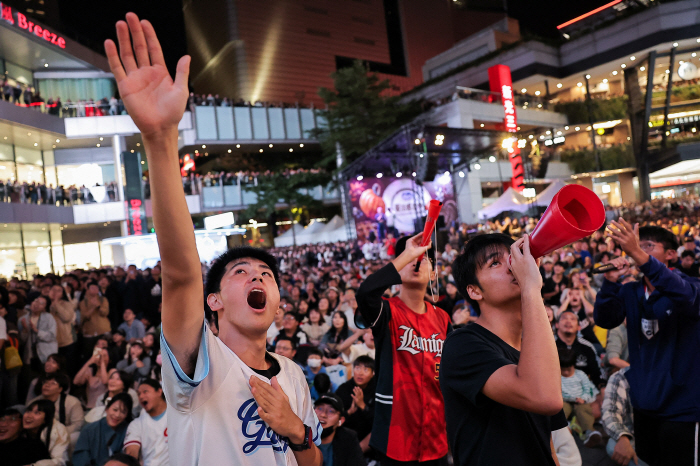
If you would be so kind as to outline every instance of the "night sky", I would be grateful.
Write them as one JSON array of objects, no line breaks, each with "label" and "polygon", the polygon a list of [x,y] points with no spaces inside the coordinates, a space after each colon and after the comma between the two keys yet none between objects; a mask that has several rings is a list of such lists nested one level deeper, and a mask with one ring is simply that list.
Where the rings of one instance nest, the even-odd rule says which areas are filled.
[{"label": "night sky", "polygon": [[[119,0],[99,1],[77,0],[53,0],[58,3],[62,25],[54,25],[94,49],[101,49],[102,42],[107,38],[116,39],[114,24],[118,19],[123,19],[126,12],[133,11],[141,17],[149,20],[153,23],[164,49],[164,55],[169,68],[173,73],[178,59],[187,52],[182,5],[182,0]],[[506,0],[509,15],[519,20],[522,32],[527,32],[545,37],[558,37],[557,25],[605,4],[611,0],[585,0],[577,2],[564,2],[560,0]],[[489,4],[498,8],[503,4],[502,0],[485,0]],[[484,0],[473,0],[465,2],[478,7]],[[198,0],[191,0],[195,6]],[[433,0],[437,2],[446,0]]]}]

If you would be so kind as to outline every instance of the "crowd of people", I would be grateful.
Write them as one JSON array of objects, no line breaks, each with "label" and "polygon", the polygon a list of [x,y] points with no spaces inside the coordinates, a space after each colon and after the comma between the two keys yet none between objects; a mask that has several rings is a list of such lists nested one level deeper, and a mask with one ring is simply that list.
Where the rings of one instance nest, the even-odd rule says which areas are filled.
[{"label": "crowd of people", "polygon": [[14,83],[5,77],[2,86],[2,98],[8,102],[60,117],[84,117],[126,114],[123,102],[115,96],[98,99],[80,99],[74,102],[70,99],[63,101],[60,96],[45,99],[38,90],[33,87],[15,80]]},{"label": "crowd of people", "polygon": [[[301,107],[299,103],[274,102],[256,101],[254,102],[246,101],[242,98],[234,99],[226,97],[220,97],[219,94],[196,94],[191,91],[188,101],[188,106],[194,113],[194,107],[199,106],[234,107],[252,107],[275,108],[299,108]],[[312,102],[308,108],[314,108]]]},{"label": "crowd of people", "polygon": [[66,187],[62,185],[55,187],[51,184],[32,182],[22,182],[11,180],[0,180],[0,202],[43,204],[59,206],[67,206],[100,202],[111,202],[117,199],[117,187],[116,182],[109,182],[104,184],[104,196],[97,200],[90,189],[84,185],[80,186],[72,185]]},{"label": "crowd of people", "polygon": [[[0,289],[0,346],[4,349],[0,374],[0,456],[4,464],[73,465],[101,464],[118,452],[142,459],[144,465],[167,464],[166,403],[161,386],[160,326],[162,282],[159,265],[141,271],[133,266],[74,271],[62,276],[36,276],[31,280],[3,279]],[[380,424],[386,422],[386,379],[380,376],[378,348],[389,325],[369,310],[384,295],[394,306],[402,292],[401,278],[387,275],[386,261],[397,261],[406,244],[389,233],[372,248],[353,242],[270,249],[279,264],[280,307],[267,334],[268,350],[292,360],[302,369],[316,405],[316,413],[324,428],[335,427],[333,454],[345,457],[332,464],[356,465],[382,461],[391,447],[378,448]],[[627,379],[631,350],[625,322],[606,316],[603,326],[595,318],[615,300],[611,287],[641,281],[650,271],[635,264],[603,274],[590,274],[597,266],[619,260],[627,246],[598,230],[592,236],[550,253],[541,260],[542,295],[560,358],[564,411],[572,431],[581,437],[584,448],[605,445],[613,461],[626,465],[637,458],[630,387],[635,381]],[[445,318],[438,325],[444,332],[471,325],[480,315],[474,301],[461,296],[452,267],[464,246],[489,232],[501,232],[516,238],[528,231],[534,220],[522,218],[488,222],[469,228],[466,224],[440,233],[439,250],[429,253],[436,275],[419,297],[441,309]],[[668,265],[689,277],[700,277],[697,257],[700,252],[699,203],[697,198],[626,205],[611,213],[643,224],[640,240],[644,249],[659,243],[669,255]],[[581,464],[577,448],[571,448],[573,438],[554,439],[560,465]],[[373,330],[356,319],[356,314],[376,319]],[[208,322],[216,335],[217,321],[206,305]]]}]

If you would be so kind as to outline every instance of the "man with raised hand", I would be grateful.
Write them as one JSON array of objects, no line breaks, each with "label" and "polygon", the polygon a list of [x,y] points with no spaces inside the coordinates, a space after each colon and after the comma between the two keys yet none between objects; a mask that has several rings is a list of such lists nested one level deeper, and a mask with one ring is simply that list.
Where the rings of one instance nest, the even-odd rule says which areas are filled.
[{"label": "man with raised hand", "polygon": [[105,42],[106,54],[126,109],[141,132],[151,172],[151,193],[153,216],[162,263],[162,319],[163,383],[168,405],[169,456],[171,465],[220,464],[317,466],[321,464],[319,425],[302,371],[293,361],[266,352],[266,334],[279,304],[278,274],[276,260],[264,251],[252,248],[233,248],[214,261],[207,276],[205,293],[208,305],[218,316],[219,338],[214,336],[204,319],[201,268],[180,176],[178,153],[178,124],[183,115],[188,95],[187,83],[190,58],[186,56],[179,60],[174,82],[166,69],[161,48],[152,25],[130,13],[116,25],[119,50],[111,39]]}]

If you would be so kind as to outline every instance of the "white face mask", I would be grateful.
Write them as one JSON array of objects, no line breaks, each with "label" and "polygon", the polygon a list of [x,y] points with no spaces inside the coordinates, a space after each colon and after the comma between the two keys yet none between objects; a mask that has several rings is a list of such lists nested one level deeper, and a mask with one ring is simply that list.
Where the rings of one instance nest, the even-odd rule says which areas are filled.
[{"label": "white face mask", "polygon": [[315,358],[310,358],[312,359],[308,359],[307,362],[308,366],[312,368],[317,368],[321,366],[323,360]]}]

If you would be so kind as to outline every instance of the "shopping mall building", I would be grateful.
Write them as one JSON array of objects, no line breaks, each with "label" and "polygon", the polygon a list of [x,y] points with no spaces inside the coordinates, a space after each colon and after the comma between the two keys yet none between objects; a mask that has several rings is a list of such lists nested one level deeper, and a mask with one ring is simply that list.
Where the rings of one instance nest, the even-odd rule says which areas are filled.
[{"label": "shopping mall building", "polygon": [[[501,93],[490,92],[488,69],[496,64],[510,67],[517,113],[517,137],[524,141],[523,157],[537,160],[541,167],[526,176],[527,193],[536,194],[557,178],[588,185],[610,204],[635,200],[637,186],[631,145],[634,141],[626,103],[632,67],[637,71],[638,90],[653,89],[647,106],[642,98],[641,116],[648,112],[646,136],[652,196],[696,192],[700,177],[700,145],[693,143],[700,114],[700,87],[696,87],[696,53],[700,53],[700,0],[685,0],[641,7],[619,0],[561,26],[561,42],[543,41],[521,36],[516,20],[492,17],[490,25],[449,44],[422,64],[422,83],[404,96],[433,102],[434,106],[420,117],[427,125],[503,130],[504,110]],[[116,88],[104,57],[15,10],[3,8],[0,22],[0,68],[11,87],[33,86],[46,102],[28,106],[0,100],[0,181],[77,188],[78,198],[59,207],[56,203],[32,203],[29,194],[20,192],[17,202],[0,202],[0,276],[23,275],[118,264],[152,265],[157,259],[146,179],[148,168],[137,129],[128,115],[108,103]],[[294,155],[304,151],[319,151],[319,145],[307,132],[322,124],[317,111],[309,106],[191,106],[179,124],[181,159],[239,152],[246,157],[263,157],[271,152]],[[239,180],[232,184],[204,185],[187,196],[201,256],[206,261],[229,245],[250,242],[268,245],[261,224],[238,216],[256,199]],[[511,166],[500,150],[464,166],[465,177],[453,176],[461,221],[474,222],[478,208],[496,198],[510,182]],[[318,187],[309,194],[337,210],[340,194],[330,187]],[[234,211],[212,230],[204,229],[204,218]],[[256,86],[241,85],[243,100],[253,100]],[[49,100],[60,96],[64,109],[55,112]],[[305,33],[312,42],[329,39]],[[202,83],[213,79],[204,71],[200,71]],[[399,89],[407,85],[405,76],[397,78]],[[669,78],[673,84],[672,93],[666,93]],[[596,164],[593,140],[600,163]]]}]

